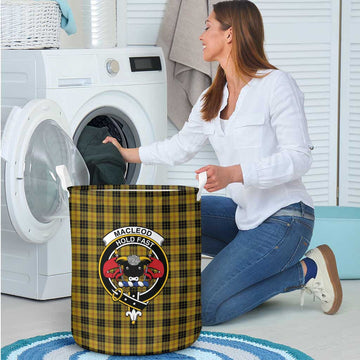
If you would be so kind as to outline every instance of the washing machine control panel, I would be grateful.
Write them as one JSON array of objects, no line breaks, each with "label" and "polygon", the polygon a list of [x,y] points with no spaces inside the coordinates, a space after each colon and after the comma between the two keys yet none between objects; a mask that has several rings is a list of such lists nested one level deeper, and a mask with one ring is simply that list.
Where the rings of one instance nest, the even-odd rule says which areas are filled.
[{"label": "washing machine control panel", "polygon": [[119,70],[119,64],[117,60],[113,59],[108,59],[106,63],[106,69],[109,75],[114,76],[118,74]]},{"label": "washing machine control panel", "polygon": [[131,69],[132,72],[155,71],[160,71],[162,70],[160,57],[158,56],[142,56],[140,57],[129,57]]}]

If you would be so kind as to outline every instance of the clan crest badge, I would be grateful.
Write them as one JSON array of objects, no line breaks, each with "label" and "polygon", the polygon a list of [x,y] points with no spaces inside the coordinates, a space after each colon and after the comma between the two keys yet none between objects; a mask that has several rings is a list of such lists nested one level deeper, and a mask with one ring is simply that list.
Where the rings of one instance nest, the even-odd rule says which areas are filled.
[{"label": "clan crest badge", "polygon": [[131,322],[133,325],[151,300],[160,294],[168,278],[169,268],[168,260],[166,255],[162,248],[164,238],[159,234],[147,228],[133,226],[129,226],[114,230],[107,234],[103,239],[105,247],[100,257],[99,264],[99,276],[103,286],[114,302],[119,302],[128,307],[125,315],[130,317]]}]

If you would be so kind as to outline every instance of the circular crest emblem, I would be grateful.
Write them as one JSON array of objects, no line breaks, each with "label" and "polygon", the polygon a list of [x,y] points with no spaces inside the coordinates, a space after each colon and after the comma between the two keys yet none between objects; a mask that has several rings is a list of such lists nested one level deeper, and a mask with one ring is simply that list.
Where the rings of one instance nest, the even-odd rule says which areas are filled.
[{"label": "circular crest emblem", "polygon": [[119,302],[127,306],[129,310],[126,312],[126,316],[130,316],[133,325],[151,299],[154,299],[162,290],[168,278],[169,266],[167,257],[161,246],[164,240],[162,236],[152,230],[142,227],[130,226],[113,230],[104,237],[105,248],[100,257],[99,264],[99,276],[103,286],[114,302]]}]

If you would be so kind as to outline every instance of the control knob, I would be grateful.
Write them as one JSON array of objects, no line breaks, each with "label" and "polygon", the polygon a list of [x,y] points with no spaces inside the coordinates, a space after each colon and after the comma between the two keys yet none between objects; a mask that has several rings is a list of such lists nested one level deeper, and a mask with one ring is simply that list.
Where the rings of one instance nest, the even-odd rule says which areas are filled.
[{"label": "control knob", "polygon": [[119,72],[119,64],[117,60],[113,59],[108,59],[106,63],[106,69],[109,75],[114,76]]}]

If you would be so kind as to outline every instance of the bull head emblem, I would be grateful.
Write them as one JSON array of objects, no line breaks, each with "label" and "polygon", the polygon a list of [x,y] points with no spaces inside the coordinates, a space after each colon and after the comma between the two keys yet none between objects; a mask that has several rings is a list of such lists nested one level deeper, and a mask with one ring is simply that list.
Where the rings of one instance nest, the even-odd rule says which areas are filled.
[{"label": "bull head emblem", "polygon": [[[139,287],[148,286],[150,280],[162,277],[164,274],[164,266],[161,261],[153,257],[147,257],[134,255],[130,255],[126,257],[114,257],[105,262],[103,269],[104,276],[108,278],[115,279],[120,287]],[[124,276],[127,277],[127,281],[122,281]],[[142,276],[144,280],[140,280]]]}]

